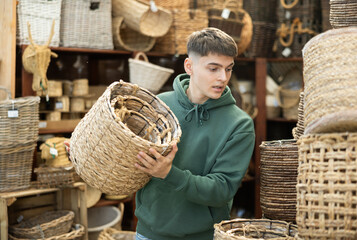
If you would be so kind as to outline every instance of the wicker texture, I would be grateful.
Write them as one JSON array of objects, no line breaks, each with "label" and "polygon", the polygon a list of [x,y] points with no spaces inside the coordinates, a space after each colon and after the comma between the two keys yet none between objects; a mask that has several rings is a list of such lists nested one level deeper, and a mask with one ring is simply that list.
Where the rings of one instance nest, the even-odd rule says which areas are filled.
[{"label": "wicker texture", "polygon": [[332,28],[331,24],[330,23],[330,0],[321,0],[321,16],[322,28],[322,32],[324,32]]},{"label": "wicker texture", "polygon": [[253,30],[252,38],[250,46],[247,51],[246,54],[247,57],[271,57],[272,53],[273,45],[275,37],[276,26],[272,23],[256,21],[253,21]]},{"label": "wicker texture", "polygon": [[146,3],[133,0],[113,0],[112,6],[113,8],[113,16],[116,17],[120,16],[124,17],[125,23],[132,29],[137,31],[144,35],[152,37],[160,37],[166,34],[169,30],[172,23],[172,15],[169,10],[162,8],[158,7],[156,12],[153,12],[148,4],[144,4]]},{"label": "wicker texture", "polygon": [[106,228],[99,234],[98,239],[99,240],[135,240],[136,233],[131,231],[123,231],[112,228]]},{"label": "wicker texture", "polygon": [[333,28],[337,28],[353,26],[357,26],[357,0],[330,0],[330,23]]},{"label": "wicker texture", "polygon": [[298,140],[304,133],[304,92],[301,92],[300,95],[300,99],[298,109],[298,118],[296,127],[293,128],[292,132],[294,139]]},{"label": "wicker texture", "polygon": [[55,20],[54,34],[50,46],[56,47],[59,46],[60,38],[61,5],[62,0],[43,1],[44,0],[19,0],[17,7],[17,30],[16,32],[17,44],[22,45],[26,45],[30,44],[28,37],[28,30],[27,23],[31,23],[31,30],[33,41],[40,45],[43,45],[47,42],[48,36],[51,30],[52,21]]},{"label": "wicker texture", "polygon": [[276,10],[278,1],[276,0],[263,0],[265,1],[259,0],[244,0],[243,5],[244,10],[248,12],[251,17],[253,21],[264,22],[268,22],[272,23],[276,22]]},{"label": "wicker texture", "polygon": [[300,238],[307,239],[357,239],[357,213],[356,209],[357,201],[357,194],[356,190],[357,182],[357,161],[356,157],[357,135],[354,133],[334,133],[330,134],[312,134],[304,135],[298,140],[299,150],[299,160],[297,192],[297,215],[296,219]]},{"label": "wicker texture", "polygon": [[238,219],[227,220],[214,225],[214,240],[243,240],[256,239],[287,240],[291,240],[296,239],[297,229],[296,225],[291,224],[283,221],[263,219],[244,219],[236,218]]},{"label": "wicker texture", "polygon": [[72,95],[75,96],[85,96],[89,94],[89,83],[88,79],[84,78],[80,79],[74,79],[73,82],[73,86]]},{"label": "wicker texture", "polygon": [[[163,8],[172,10],[175,9],[189,9],[190,7],[190,1],[192,0],[156,0],[154,1],[157,7],[158,6],[159,6]],[[145,0],[145,2],[150,3],[150,0]]]},{"label": "wicker texture", "polygon": [[68,138],[60,137],[55,137],[47,139],[43,144],[40,145],[41,155],[41,159],[43,159],[47,162],[45,162],[46,166],[52,167],[71,166],[71,162],[69,160],[68,155],[66,151],[64,143]]},{"label": "wicker texture", "polygon": [[171,27],[166,35],[157,39],[153,51],[166,53],[171,54],[187,54],[186,42],[187,44],[187,39],[192,32],[201,30],[204,28],[208,27],[208,16],[206,11],[189,9],[190,10],[176,9],[172,10],[173,22]]},{"label": "wicker texture", "polygon": [[261,174],[260,179],[261,183],[260,194],[261,209],[264,217],[270,219],[277,220],[281,220],[289,222],[295,222],[296,212],[296,191],[298,160],[298,150],[296,140],[279,140],[277,141],[263,141],[260,147],[261,163],[260,168]]},{"label": "wicker texture", "polygon": [[48,188],[57,187],[61,188],[64,187],[69,186],[78,180],[79,180],[79,178],[74,169],[75,168],[54,167],[50,167],[42,166],[44,167],[35,168],[34,171],[37,175],[37,187],[42,188]]},{"label": "wicker texture", "polygon": [[[135,57],[128,60],[129,64],[130,82],[146,89],[150,91],[155,94],[159,92],[159,91],[174,71],[173,69],[166,68],[149,62],[147,57],[144,52],[139,52]],[[144,60],[140,60],[140,56],[144,58]]]},{"label": "wicker texture", "polygon": [[125,24],[124,19],[123,17],[114,17],[112,22],[113,28],[113,35],[114,45],[116,49],[122,49],[130,51],[141,51],[145,52],[151,50],[156,42],[156,38],[151,37],[144,35],[139,32],[135,31]]},{"label": "wicker texture", "polygon": [[121,81],[112,83],[76,127],[71,138],[71,159],[79,176],[89,185],[98,189],[107,194],[126,195],[133,193],[142,187],[150,180],[150,176],[136,168],[134,164],[137,160],[137,155],[139,151],[143,151],[150,155],[148,150],[151,146],[164,155],[167,155],[171,150],[171,145],[172,141],[178,141],[181,135],[181,130],[177,119],[168,107],[154,95],[148,91],[135,85]]},{"label": "wicker texture", "polygon": [[23,221],[20,223],[9,227],[9,231],[14,237],[21,238],[27,238],[31,239],[36,238],[46,238],[51,237],[69,232],[74,218],[74,212],[65,210],[61,210],[59,211],[49,211]]},{"label": "wicker texture", "polygon": [[[85,227],[79,224],[75,224],[72,228],[70,232],[59,235],[54,236],[46,238],[40,237],[42,238],[36,238],[38,239],[31,238],[31,240],[73,240],[77,240],[81,238],[85,233]],[[29,240],[27,237],[26,239],[14,237],[13,235],[9,234],[9,239],[12,240]]]},{"label": "wicker texture", "polygon": [[304,58],[304,66],[303,70],[304,76],[304,92],[305,96],[304,115],[305,134],[312,133],[340,132],[349,131],[357,131],[357,100],[356,96],[357,76],[357,27],[347,27],[349,28],[332,29],[317,36],[310,40],[305,46],[303,50]]},{"label": "wicker texture", "polygon": [[62,5],[61,22],[60,33],[61,45],[67,47],[97,48],[100,49],[112,49],[114,48],[112,36],[112,21],[111,12],[112,7],[111,0],[93,1],[77,0],[79,1],[63,0]]}]

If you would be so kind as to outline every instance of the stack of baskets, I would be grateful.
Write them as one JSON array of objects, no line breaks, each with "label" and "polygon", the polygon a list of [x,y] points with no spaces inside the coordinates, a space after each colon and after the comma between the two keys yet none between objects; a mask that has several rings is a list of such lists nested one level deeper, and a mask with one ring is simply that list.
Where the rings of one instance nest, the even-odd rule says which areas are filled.
[{"label": "stack of baskets", "polygon": [[298,150],[296,140],[279,140],[277,141],[263,141],[260,146],[261,164],[260,168],[261,174],[261,178],[260,199],[263,216],[269,219],[277,220],[281,220],[289,222],[295,222],[296,212],[296,182],[298,163]]},{"label": "stack of baskets", "polygon": [[0,91],[4,91],[8,94],[6,99],[0,102],[0,169],[0,192],[13,191],[23,189],[30,187],[30,183],[33,161],[33,155],[36,145],[38,137],[39,119],[39,107],[40,97],[27,97],[11,99],[11,94],[6,88],[0,87]]},{"label": "stack of baskets", "polygon": [[71,159],[78,174],[87,184],[98,189],[102,192],[107,194],[122,195],[128,195],[135,192],[146,184],[150,179],[149,175],[137,169],[134,165],[137,161],[137,155],[139,151],[143,151],[150,155],[153,155],[148,151],[150,147],[154,148],[161,154],[166,155],[171,151],[173,142],[179,141],[181,134],[181,128],[176,118],[169,108],[165,104],[149,91],[136,85],[121,81],[112,83],[76,127],[71,138]]},{"label": "stack of baskets", "polygon": [[353,26],[357,26],[357,1],[355,0],[330,0],[330,23],[333,28],[337,28]]}]

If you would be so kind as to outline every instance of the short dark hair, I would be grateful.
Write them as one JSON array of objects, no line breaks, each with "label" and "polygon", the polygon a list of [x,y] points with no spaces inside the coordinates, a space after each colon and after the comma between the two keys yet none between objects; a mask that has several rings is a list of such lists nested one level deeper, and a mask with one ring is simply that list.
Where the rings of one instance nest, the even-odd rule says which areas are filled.
[{"label": "short dark hair", "polygon": [[192,33],[188,38],[187,47],[187,54],[194,53],[198,54],[201,56],[206,56],[211,53],[214,54],[218,54],[227,56],[236,57],[238,53],[238,48],[236,43],[233,38],[223,31],[217,28],[209,27]]}]

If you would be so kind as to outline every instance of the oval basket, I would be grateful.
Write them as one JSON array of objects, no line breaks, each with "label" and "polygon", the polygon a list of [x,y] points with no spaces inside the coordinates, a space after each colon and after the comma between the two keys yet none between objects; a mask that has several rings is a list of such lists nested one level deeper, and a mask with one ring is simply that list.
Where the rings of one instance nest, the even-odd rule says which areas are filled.
[{"label": "oval basket", "polygon": [[134,193],[145,185],[150,179],[149,175],[137,169],[134,165],[137,161],[137,155],[139,151],[143,151],[150,155],[148,148],[155,148],[160,154],[167,155],[171,150],[171,145],[173,141],[179,141],[181,134],[181,129],[178,121],[168,106],[149,91],[136,85],[121,81],[112,83],[106,90],[76,127],[71,138],[71,159],[78,174],[87,184],[98,189],[102,192],[107,194],[126,195]]},{"label": "oval basket", "polygon": [[136,232],[130,231],[123,231],[112,228],[105,228],[99,235],[98,240],[135,240],[136,234]]},{"label": "oval basket", "polygon": [[246,219],[236,218],[238,219],[227,220],[214,225],[214,240],[239,240],[260,239],[291,240],[296,239],[297,231],[297,226],[283,221],[264,219]]},{"label": "oval basket", "polygon": [[66,210],[61,210],[59,211],[49,211],[34,217],[28,219],[18,224],[9,227],[9,231],[13,236],[17,238],[38,239],[47,238],[67,233],[70,231],[73,222],[74,216],[74,212]]}]

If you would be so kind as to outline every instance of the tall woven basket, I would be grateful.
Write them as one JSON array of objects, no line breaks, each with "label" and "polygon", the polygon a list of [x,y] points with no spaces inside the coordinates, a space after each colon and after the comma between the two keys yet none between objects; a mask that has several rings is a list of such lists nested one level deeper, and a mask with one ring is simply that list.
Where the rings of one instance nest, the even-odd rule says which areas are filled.
[{"label": "tall woven basket", "polygon": [[238,219],[226,220],[214,225],[214,240],[244,240],[255,239],[288,240],[292,240],[296,239],[297,231],[297,226],[283,221],[264,219],[246,219],[236,218]]},{"label": "tall woven basket", "polygon": [[330,0],[330,13],[329,17],[330,23],[333,28],[339,28],[353,26],[357,26],[357,1],[355,0]]},{"label": "tall woven basket", "polygon": [[[150,91],[155,94],[158,92],[175,70],[166,68],[149,62],[147,56],[142,52],[138,52],[134,59],[130,58],[129,60],[129,64],[130,82],[138,85]],[[140,60],[140,56],[144,58],[144,60]]]},{"label": "tall woven basket", "polygon": [[303,50],[304,68],[303,66],[305,103],[304,106],[304,116],[305,134],[312,133],[340,132],[349,131],[357,131],[357,100],[356,96],[357,76],[357,27],[345,27],[347,28],[331,29],[311,39],[305,46]]},{"label": "tall woven basket", "polygon": [[78,175],[89,185],[98,189],[102,192],[107,194],[122,195],[128,195],[133,193],[145,185],[150,179],[149,175],[137,169],[134,165],[137,161],[137,155],[139,151],[143,151],[150,155],[153,155],[148,152],[149,148],[154,148],[163,155],[167,155],[171,150],[171,144],[175,141],[179,141],[181,134],[181,129],[176,118],[167,105],[150,92],[145,89],[132,84],[121,81],[112,83],[76,127],[71,138],[71,159]]},{"label": "tall woven basket", "polygon": [[299,237],[306,239],[357,239],[357,213],[356,209],[357,201],[357,180],[356,176],[357,168],[357,133],[332,133],[330,134],[310,134],[304,135],[298,140],[299,154],[299,160],[297,192],[297,215],[296,219],[298,227]]}]

